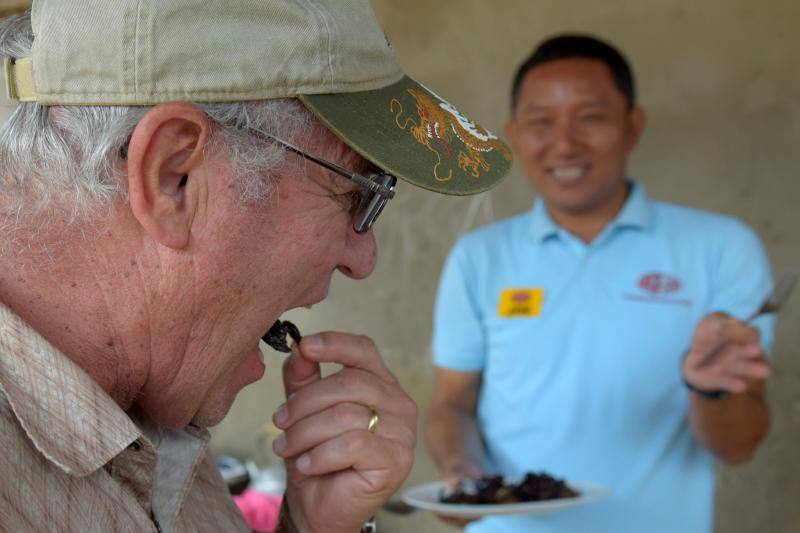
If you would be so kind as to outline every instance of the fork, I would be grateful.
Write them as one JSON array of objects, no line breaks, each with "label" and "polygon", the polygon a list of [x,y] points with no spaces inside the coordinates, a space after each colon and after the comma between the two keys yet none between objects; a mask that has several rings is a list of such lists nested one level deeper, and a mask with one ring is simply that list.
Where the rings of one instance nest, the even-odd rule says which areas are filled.
[{"label": "fork", "polygon": [[763,314],[774,313],[780,310],[792,292],[797,280],[797,273],[793,272],[787,272],[782,275],[772,291],[759,308],[744,321],[748,323]]}]

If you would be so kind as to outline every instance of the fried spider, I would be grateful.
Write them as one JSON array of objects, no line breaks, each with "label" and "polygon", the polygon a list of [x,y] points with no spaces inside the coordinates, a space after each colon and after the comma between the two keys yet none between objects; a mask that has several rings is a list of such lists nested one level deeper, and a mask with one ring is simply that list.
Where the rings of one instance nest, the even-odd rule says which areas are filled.
[{"label": "fried spider", "polygon": [[277,320],[262,337],[263,341],[275,350],[286,353],[290,353],[291,349],[286,338],[287,334],[298,344],[302,338],[298,328],[292,323],[288,321],[283,321]]},{"label": "fried spider", "polygon": [[452,492],[440,494],[440,501],[444,503],[483,504],[501,504],[569,498],[579,496],[579,493],[567,485],[563,480],[553,477],[543,472],[539,474],[529,473],[517,484],[506,484],[502,476],[488,476],[474,480],[463,480]]}]

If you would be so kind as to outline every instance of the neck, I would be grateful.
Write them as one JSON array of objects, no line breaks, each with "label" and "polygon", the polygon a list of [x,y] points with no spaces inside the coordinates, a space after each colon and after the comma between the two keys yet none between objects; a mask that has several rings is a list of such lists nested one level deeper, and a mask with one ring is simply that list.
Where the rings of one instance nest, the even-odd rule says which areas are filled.
[{"label": "neck", "polygon": [[[57,242],[57,248],[48,245],[46,254],[31,250],[22,254],[4,253],[0,256],[0,299],[49,342],[82,368],[125,410],[132,404],[146,377],[147,358],[140,348],[151,345],[147,338],[135,338],[135,332],[147,331],[146,308],[135,295],[144,293],[143,279],[136,275],[136,266],[131,266],[130,271],[118,272],[110,265],[120,265],[119,254],[131,255],[126,264],[135,265],[136,261],[131,252],[114,246],[114,240],[99,234],[94,238],[82,236],[90,232],[71,229],[54,237],[50,244]],[[119,279],[125,279],[125,284],[119,285]],[[41,243],[41,235],[33,242]],[[97,260],[107,256],[107,261]]]},{"label": "neck", "polygon": [[631,186],[627,184],[623,187],[620,187],[614,194],[600,205],[581,210],[559,209],[551,205],[547,206],[549,215],[555,222],[587,244],[591,243],[620,212],[624,206]]}]

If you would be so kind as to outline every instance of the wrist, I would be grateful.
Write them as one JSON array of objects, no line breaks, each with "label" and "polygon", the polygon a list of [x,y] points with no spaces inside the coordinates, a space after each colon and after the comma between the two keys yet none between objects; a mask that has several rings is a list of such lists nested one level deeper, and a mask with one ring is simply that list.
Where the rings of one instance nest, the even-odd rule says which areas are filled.
[{"label": "wrist", "polygon": [[284,497],[282,498],[278,521],[275,531],[275,533],[300,533],[300,531],[295,524],[292,518],[286,495],[284,493]]},{"label": "wrist", "polygon": [[[286,493],[284,495],[281,504],[278,522],[274,533],[309,533],[311,529],[299,526],[291,514],[291,510]],[[375,516],[374,515],[362,525],[358,531],[360,533],[376,533],[377,531]]]},{"label": "wrist", "polygon": [[692,358],[692,350],[687,351],[682,360],[681,377],[684,385],[691,393],[709,400],[720,400],[730,396],[730,391],[723,389],[708,389],[695,385],[687,376],[687,369],[691,368]]},{"label": "wrist", "polygon": [[684,375],[683,379],[683,383],[690,392],[706,399],[715,400],[721,400],[727,398],[730,394],[729,390],[721,389],[704,389],[693,385]]},{"label": "wrist", "polygon": [[275,533],[315,533],[319,531],[307,523],[307,517],[300,512],[301,506],[295,505],[297,502],[290,497],[289,491],[286,491],[282,499],[279,517],[279,521]]}]

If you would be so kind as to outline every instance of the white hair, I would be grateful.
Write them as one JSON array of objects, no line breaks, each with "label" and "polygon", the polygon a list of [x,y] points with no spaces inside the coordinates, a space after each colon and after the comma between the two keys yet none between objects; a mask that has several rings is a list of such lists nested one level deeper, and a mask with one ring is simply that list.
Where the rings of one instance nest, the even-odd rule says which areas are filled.
[{"label": "white hair", "polygon": [[[35,103],[20,103],[0,131],[0,176],[4,177],[0,189],[5,216],[17,211],[21,215],[37,214],[57,204],[60,210],[68,209],[69,218],[95,214],[110,207],[114,201],[126,194],[126,187],[120,171],[128,141],[137,123],[150,108],[146,106],[45,106]],[[308,137],[315,124],[312,114],[293,98],[258,101],[210,104],[197,104],[213,122],[212,143],[223,147],[229,155],[234,174],[241,191],[241,201],[265,201],[273,181],[271,173],[284,159],[286,153],[280,147],[266,143],[247,131],[256,128],[292,142],[297,138]],[[0,57],[29,57],[33,38],[29,11],[0,21]]]}]

